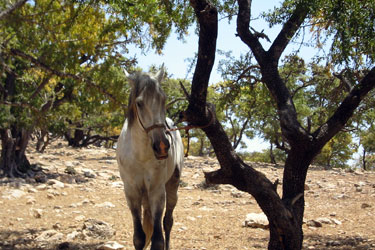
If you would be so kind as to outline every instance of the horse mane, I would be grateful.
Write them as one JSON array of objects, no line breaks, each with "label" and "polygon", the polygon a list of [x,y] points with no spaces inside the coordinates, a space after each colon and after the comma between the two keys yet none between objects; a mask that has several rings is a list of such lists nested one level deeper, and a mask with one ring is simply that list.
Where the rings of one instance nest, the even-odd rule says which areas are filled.
[{"label": "horse mane", "polygon": [[131,75],[129,80],[133,83],[129,97],[128,106],[128,111],[127,115],[128,123],[129,128],[133,123],[136,117],[135,116],[135,111],[134,109],[135,105],[135,101],[142,91],[145,90],[145,97],[150,96],[156,93],[157,92],[161,93],[162,95],[166,95],[154,79],[152,79],[148,73],[141,72],[137,72]]}]

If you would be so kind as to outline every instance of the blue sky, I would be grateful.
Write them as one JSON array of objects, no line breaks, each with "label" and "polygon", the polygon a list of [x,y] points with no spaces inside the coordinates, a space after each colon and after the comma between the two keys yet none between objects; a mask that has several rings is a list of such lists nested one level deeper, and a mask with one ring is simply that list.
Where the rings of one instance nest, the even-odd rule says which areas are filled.
[{"label": "blue sky", "polygon": [[[130,49],[130,56],[136,55],[139,67],[146,71],[153,65],[159,66],[164,63],[169,74],[174,78],[191,79],[192,75],[187,75],[189,65],[188,58],[193,58],[198,48],[198,38],[194,31],[194,26],[189,31],[189,35],[185,37],[185,41],[178,40],[175,34],[172,33],[166,44],[162,55],[157,55],[151,49],[143,55],[140,49],[134,48]],[[217,45],[217,50],[232,51],[232,56],[239,57],[240,53],[245,53],[250,50],[239,38],[235,36],[236,32],[236,16],[229,25],[226,19],[220,21],[218,34]],[[260,13],[274,8],[275,5],[279,5],[281,1],[263,0],[252,0],[252,18],[258,17]],[[265,21],[259,19],[251,22],[251,26],[258,31],[262,31],[273,41],[281,29],[281,26],[277,26],[270,29]],[[245,139],[249,151],[259,151],[268,147],[268,143],[264,143],[261,139],[256,138],[252,140]],[[217,71],[218,63],[222,56],[216,54],[215,64],[211,74],[210,83],[215,83],[222,81],[222,77]],[[303,48],[301,54],[306,61],[310,60],[316,52],[311,48]],[[262,38],[261,41],[265,49],[268,49],[271,44]],[[292,52],[295,48],[292,43],[287,49],[285,54]]]}]

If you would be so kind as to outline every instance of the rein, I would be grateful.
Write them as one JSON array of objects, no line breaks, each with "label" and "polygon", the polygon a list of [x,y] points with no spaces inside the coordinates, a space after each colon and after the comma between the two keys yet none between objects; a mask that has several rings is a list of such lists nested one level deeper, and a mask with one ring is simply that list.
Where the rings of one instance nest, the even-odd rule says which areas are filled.
[{"label": "rein", "polygon": [[210,108],[208,108],[208,110],[210,114],[211,119],[210,120],[208,124],[199,126],[200,125],[187,125],[182,127],[168,128],[167,131],[173,131],[182,130],[189,131],[190,129],[201,128],[201,129],[206,128],[213,124],[214,118],[214,116]]}]

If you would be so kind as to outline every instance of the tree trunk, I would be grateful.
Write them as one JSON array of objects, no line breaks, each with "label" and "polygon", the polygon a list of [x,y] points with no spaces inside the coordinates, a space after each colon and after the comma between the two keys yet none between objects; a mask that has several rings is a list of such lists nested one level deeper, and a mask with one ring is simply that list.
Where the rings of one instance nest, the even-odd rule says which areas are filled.
[{"label": "tree trunk", "polygon": [[367,167],[366,164],[367,166],[366,161],[366,151],[367,150],[363,149],[362,162],[363,170],[367,171],[365,170],[367,170]]},{"label": "tree trunk", "polygon": [[50,143],[50,139],[49,134],[47,130],[41,130],[37,136],[36,150],[41,153],[43,153],[46,148],[49,144]]},{"label": "tree trunk", "polygon": [[273,143],[270,143],[270,151],[269,156],[270,154],[270,160],[272,164],[277,164],[275,157],[273,153]]},{"label": "tree trunk", "polygon": [[65,138],[67,139],[68,143],[69,146],[76,147],[80,147],[84,146],[82,144],[85,137],[83,129],[77,128],[74,130],[74,134],[75,135],[71,136],[70,132],[65,133]]},{"label": "tree trunk", "polygon": [[27,130],[23,129],[19,130],[13,129],[0,129],[2,147],[1,156],[0,168],[2,172],[1,175],[13,178],[14,177],[25,177],[27,172],[30,168],[30,164],[25,154],[31,132]]}]

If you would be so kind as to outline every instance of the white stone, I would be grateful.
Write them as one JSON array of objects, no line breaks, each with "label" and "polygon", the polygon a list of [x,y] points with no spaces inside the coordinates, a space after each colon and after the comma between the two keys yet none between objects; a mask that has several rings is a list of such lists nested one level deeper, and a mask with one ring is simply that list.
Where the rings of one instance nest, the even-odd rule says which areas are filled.
[{"label": "white stone", "polygon": [[44,211],[42,210],[44,209],[31,209],[31,212],[34,217],[39,219],[40,218],[42,217]]},{"label": "white stone", "polygon": [[246,215],[246,218],[244,224],[245,227],[259,228],[263,228],[264,229],[268,228],[269,224],[268,220],[265,214],[263,213],[250,213]]},{"label": "white stone", "polygon": [[59,181],[55,179],[52,179],[47,182],[48,185],[52,185],[52,187],[56,189],[59,188],[63,188],[65,187],[64,183]]},{"label": "white stone", "polygon": [[315,220],[323,224],[332,224],[333,223],[331,219],[329,218],[322,217],[318,218]]},{"label": "white stone", "polygon": [[113,208],[116,206],[110,202],[106,201],[106,202],[100,204],[96,204],[95,207],[104,208]]},{"label": "white stone", "polygon": [[122,245],[115,241],[110,241],[98,247],[97,250],[118,250],[125,249],[125,246]]},{"label": "white stone", "polygon": [[5,193],[2,197],[2,198],[11,200],[20,198],[21,197],[25,195],[27,193],[23,191],[18,189],[12,189],[14,190],[10,190],[6,192]]},{"label": "white stone", "polygon": [[62,240],[64,236],[63,234],[58,232],[55,230],[48,230],[43,232],[42,232],[39,236],[35,238],[35,240],[40,242],[43,241],[57,241]]},{"label": "white stone", "polygon": [[89,169],[82,169],[82,171],[85,177],[90,178],[95,178],[96,176],[95,172],[93,170]]},{"label": "white stone", "polygon": [[85,219],[86,217],[84,215],[80,215],[75,217],[75,221],[81,221]]},{"label": "white stone", "polygon": [[81,236],[81,233],[77,231],[73,231],[75,232],[70,233],[66,236],[66,240],[70,241],[74,240],[80,236]]}]

